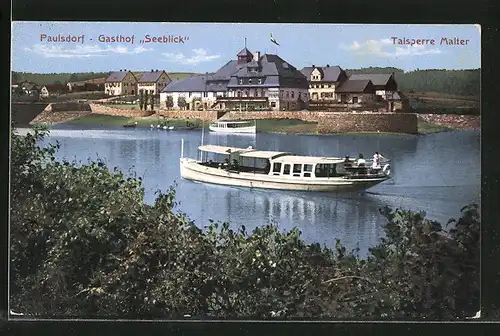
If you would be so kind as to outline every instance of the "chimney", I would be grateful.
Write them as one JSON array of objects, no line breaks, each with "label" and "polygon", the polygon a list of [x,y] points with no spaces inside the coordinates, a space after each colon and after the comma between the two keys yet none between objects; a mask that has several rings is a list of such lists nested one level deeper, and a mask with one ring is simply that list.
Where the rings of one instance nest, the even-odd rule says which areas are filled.
[{"label": "chimney", "polygon": [[315,65],[313,63],[312,67],[315,68]]},{"label": "chimney", "polygon": [[327,64],[326,67],[329,68],[329,64]]},{"label": "chimney", "polygon": [[154,72],[153,68],[152,70],[151,68],[151,72]]},{"label": "chimney", "polygon": [[155,72],[158,72],[158,69],[156,69]]},{"label": "chimney", "polygon": [[259,61],[260,57],[260,53],[261,52],[257,51],[253,53],[253,60],[255,61]]}]

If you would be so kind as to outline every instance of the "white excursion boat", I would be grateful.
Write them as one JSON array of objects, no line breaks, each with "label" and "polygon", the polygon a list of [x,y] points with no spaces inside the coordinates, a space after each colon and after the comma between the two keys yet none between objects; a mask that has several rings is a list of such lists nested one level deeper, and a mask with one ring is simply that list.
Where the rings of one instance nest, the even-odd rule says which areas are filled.
[{"label": "white excursion boat", "polygon": [[[352,160],[330,157],[301,156],[286,152],[262,151],[249,147],[245,149],[241,148],[207,145],[200,146],[200,160],[183,157],[184,142],[182,138],[180,165],[181,177],[188,180],[223,185],[242,187],[287,190],[335,192],[344,191],[362,191],[374,186],[390,178],[390,166],[387,162],[383,167],[371,168],[368,161],[363,165],[358,165]],[[203,152],[219,154],[226,156],[223,162],[215,162],[211,160],[203,160]]]},{"label": "white excursion boat", "polygon": [[248,121],[217,121],[209,125],[209,130],[214,132],[225,133],[256,133],[256,122]]}]

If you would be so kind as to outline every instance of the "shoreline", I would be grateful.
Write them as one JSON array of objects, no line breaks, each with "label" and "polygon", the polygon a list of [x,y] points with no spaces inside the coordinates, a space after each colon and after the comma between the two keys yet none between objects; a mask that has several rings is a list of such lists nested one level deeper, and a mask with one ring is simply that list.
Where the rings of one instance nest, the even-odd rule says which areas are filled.
[{"label": "shoreline", "polygon": [[[358,134],[373,135],[411,135],[415,136],[445,132],[456,130],[479,130],[479,116],[455,116],[429,115],[418,115],[418,133],[414,134],[401,133],[397,132],[336,132],[319,134],[316,129],[317,123],[291,119],[263,119],[264,126],[257,126],[257,133],[282,134],[321,135],[354,135]],[[169,119],[156,116],[140,117],[127,117],[111,115],[97,114],[90,114],[57,123],[33,123],[22,128],[29,128],[36,125],[44,125],[49,127],[57,125],[92,126],[99,126],[103,127],[110,126],[119,127],[128,124],[132,124],[138,122],[136,128],[151,128],[151,125],[155,125],[163,123],[180,128],[186,127],[188,122],[196,129],[201,129],[204,122],[208,129],[208,122],[197,119],[183,118],[185,119],[175,118]]]}]

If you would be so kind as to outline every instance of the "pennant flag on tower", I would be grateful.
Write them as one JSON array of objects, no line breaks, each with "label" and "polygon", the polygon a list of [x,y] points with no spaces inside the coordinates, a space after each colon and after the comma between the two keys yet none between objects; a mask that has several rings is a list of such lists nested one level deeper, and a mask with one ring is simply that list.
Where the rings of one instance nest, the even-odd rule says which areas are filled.
[{"label": "pennant flag on tower", "polygon": [[276,44],[278,46],[280,45],[272,35],[272,32],[270,35],[270,39],[272,43]]}]

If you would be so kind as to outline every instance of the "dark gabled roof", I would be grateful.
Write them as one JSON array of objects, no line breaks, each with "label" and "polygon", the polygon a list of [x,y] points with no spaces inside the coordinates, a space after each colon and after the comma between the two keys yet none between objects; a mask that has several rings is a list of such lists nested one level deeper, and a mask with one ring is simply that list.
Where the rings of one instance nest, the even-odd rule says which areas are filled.
[{"label": "dark gabled roof", "polygon": [[342,93],[360,93],[365,91],[367,86],[370,84],[372,84],[370,80],[355,80],[349,79],[343,83],[337,90],[337,92]]},{"label": "dark gabled roof", "polygon": [[162,69],[161,71],[158,71],[146,72],[141,75],[138,81],[138,83],[150,83],[157,82],[159,79],[161,75],[165,73]]},{"label": "dark gabled roof", "polygon": [[205,77],[207,76],[201,75],[196,75],[180,80],[174,81],[165,87],[161,92],[203,92],[209,88],[205,86]]},{"label": "dark gabled roof", "polygon": [[106,82],[121,82],[129,72],[130,71],[119,71],[117,72],[113,72],[106,78]]},{"label": "dark gabled roof", "polygon": [[[289,79],[291,78],[302,79],[306,79],[303,74],[290,64],[278,56],[270,54],[265,54],[260,57],[259,62],[251,62],[246,64],[241,67],[241,69],[233,74],[230,83],[234,82],[233,78],[254,77],[259,77],[278,76]],[[257,63],[259,65],[257,73],[248,69],[255,66]]]},{"label": "dark gabled roof", "polygon": [[383,86],[387,84],[392,75],[393,74],[352,74],[349,78],[349,79],[356,80],[371,80],[374,86]]},{"label": "dark gabled roof", "polygon": [[229,81],[230,77],[236,72],[244,66],[247,64],[238,64],[236,60],[232,60],[228,62],[213,74],[210,76],[209,80],[224,80]]},{"label": "dark gabled roof", "polygon": [[66,85],[62,84],[48,84],[44,86],[49,92],[52,91],[62,90],[66,90]]},{"label": "dark gabled roof", "polygon": [[339,79],[340,74],[344,71],[343,70],[340,66],[333,66],[325,67],[327,66],[323,67],[305,67],[300,71],[309,79],[310,77],[312,72],[315,68],[322,72],[323,77],[322,81],[331,82],[337,82]]},{"label": "dark gabled roof", "polygon": [[246,47],[242,49],[237,55],[238,57],[253,56],[253,55]]}]

